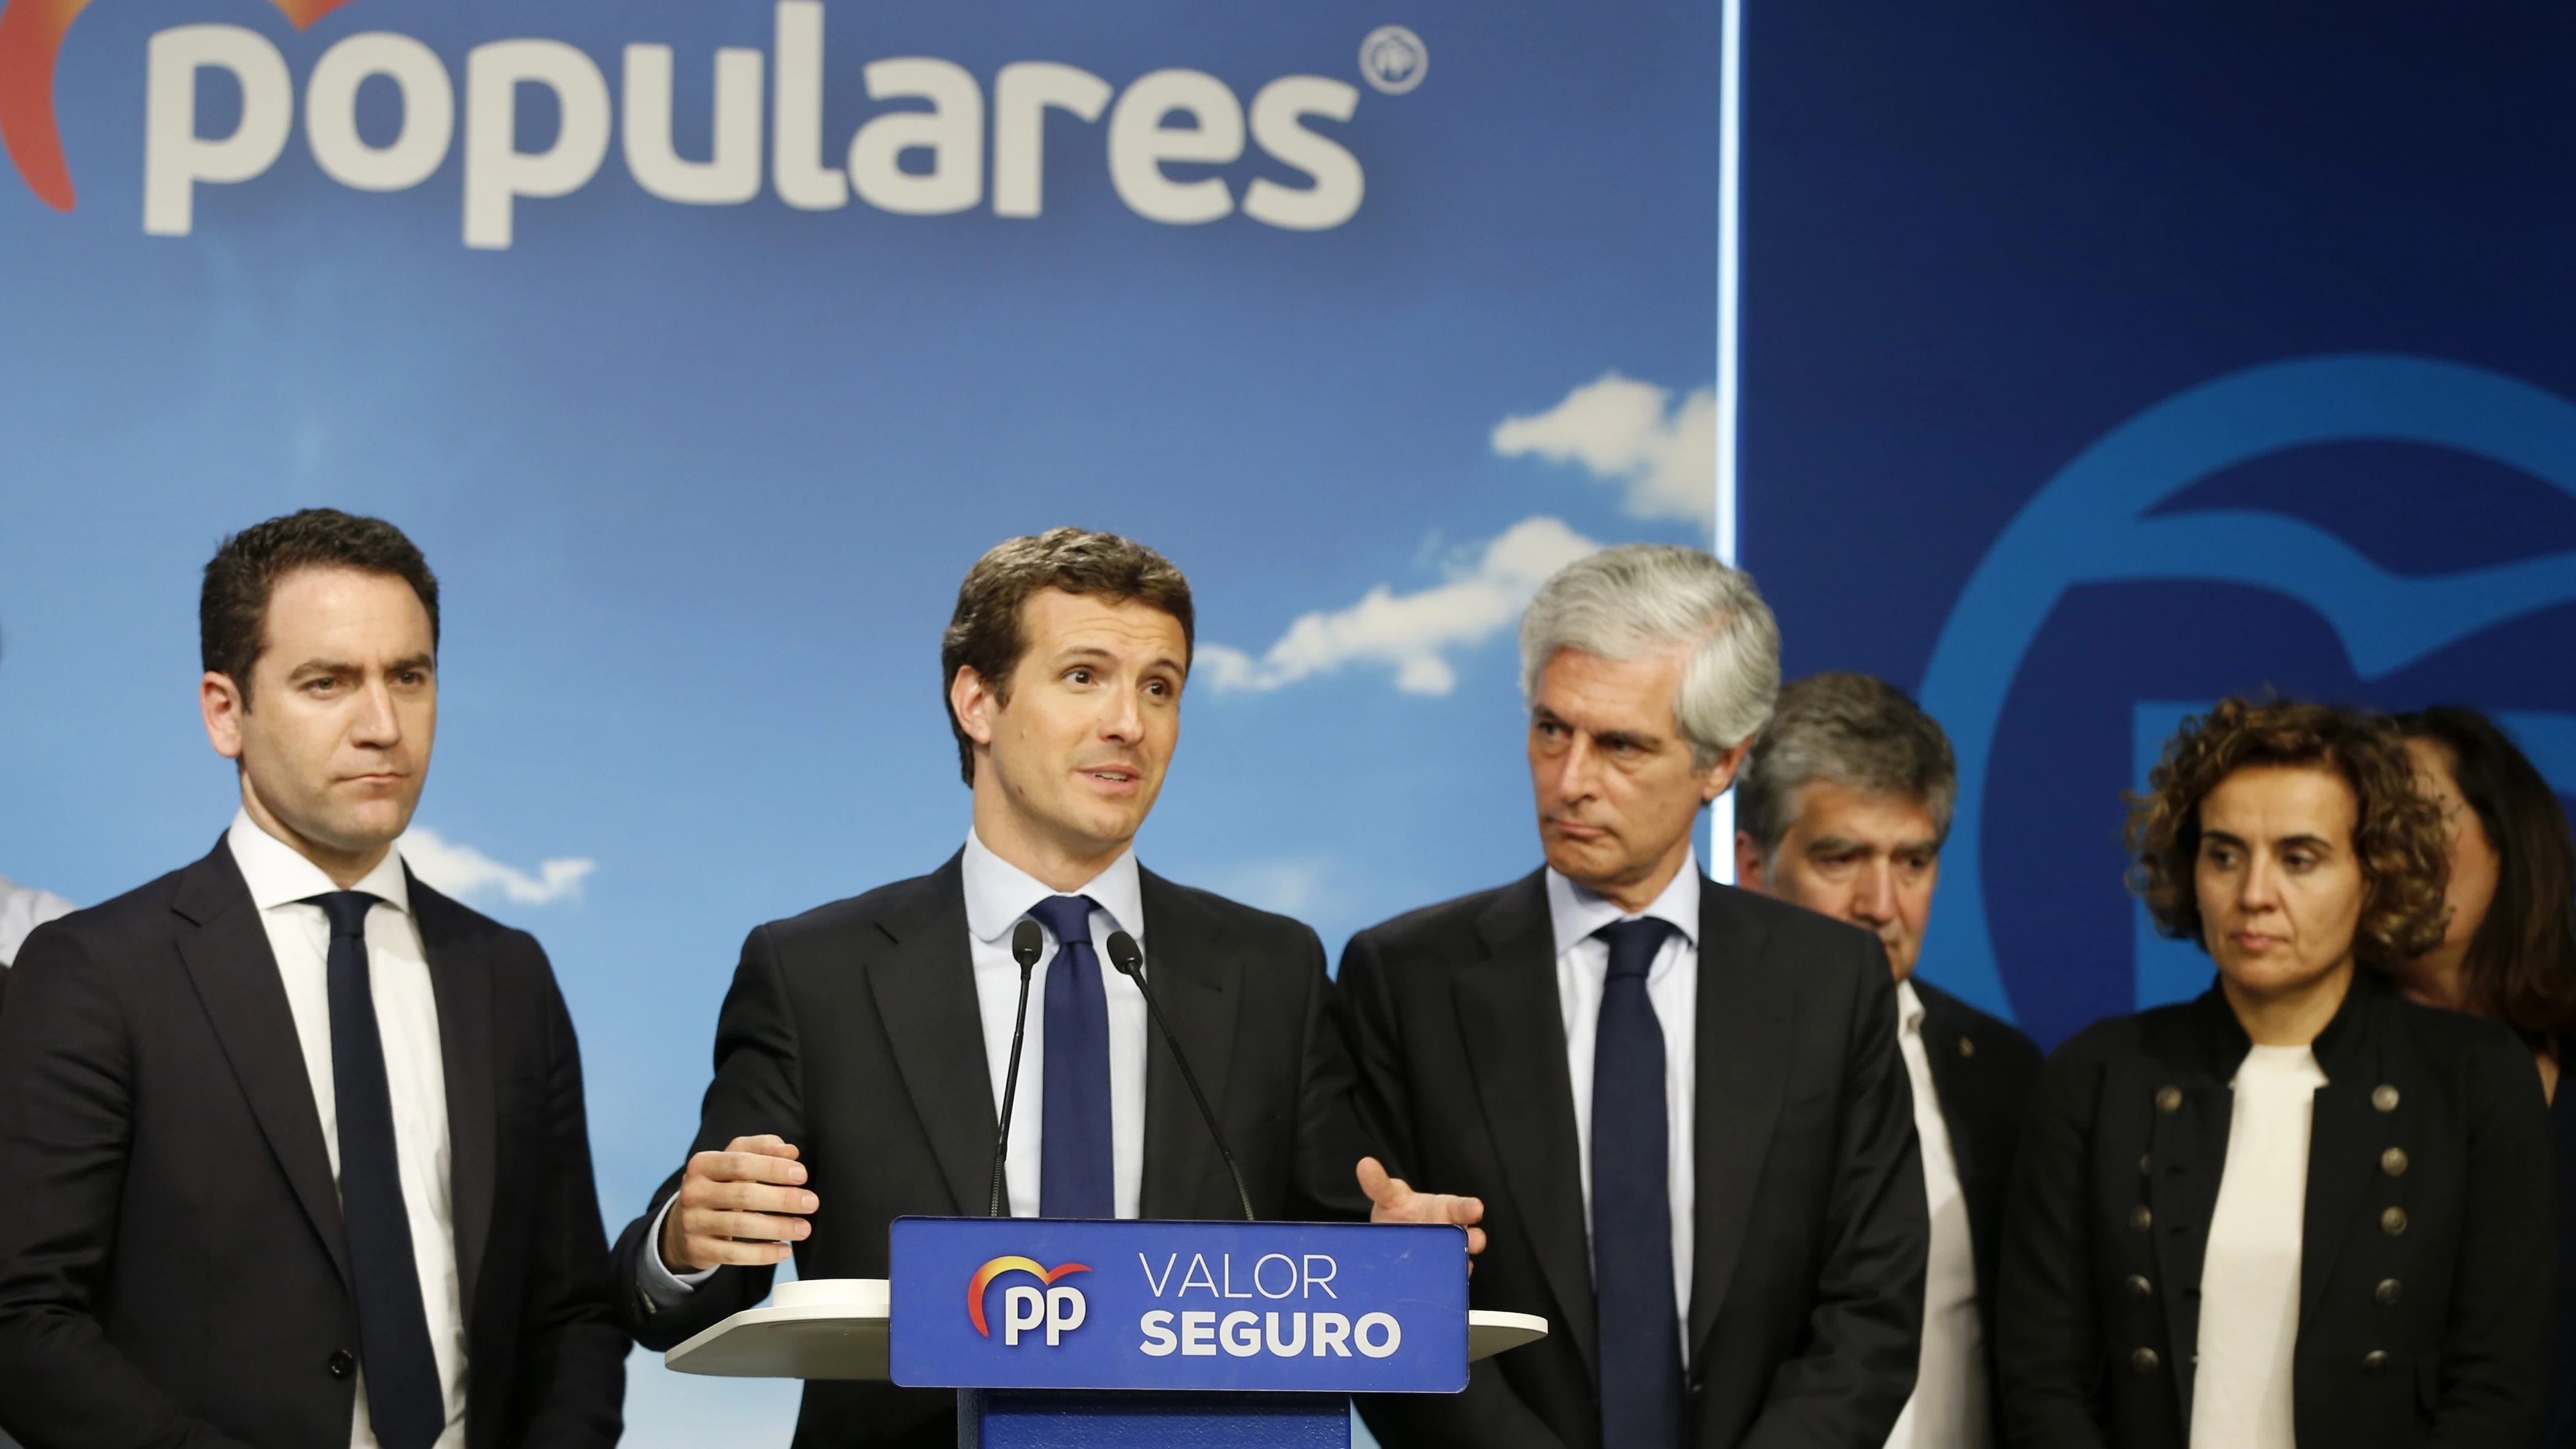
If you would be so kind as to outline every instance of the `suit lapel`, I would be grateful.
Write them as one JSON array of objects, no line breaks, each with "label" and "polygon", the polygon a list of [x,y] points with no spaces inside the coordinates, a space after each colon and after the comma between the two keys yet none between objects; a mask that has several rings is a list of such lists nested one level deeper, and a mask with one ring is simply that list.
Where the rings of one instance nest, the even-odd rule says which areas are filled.
[{"label": "suit lapel", "polygon": [[[2142,1076],[2113,1078],[2114,1108],[2144,1113],[2150,1121],[2146,1192],[2151,1243],[2173,1365],[2172,1382],[2182,1423],[2189,1424],[2196,1385],[2199,1304],[2208,1226],[2213,1219],[2231,1133],[2234,1098],[2231,1083],[2251,1044],[2214,987],[2179,1018],[2168,1018],[2148,1042]],[[2168,1086],[2180,1094],[2171,1111],[2162,1106]]]},{"label": "suit lapel", "polygon": [[215,851],[185,871],[172,909],[198,929],[180,936],[179,951],[201,1003],[272,1153],[345,1284],[349,1276],[338,1195],[298,1034],[272,949],[246,885],[226,845],[219,843]]},{"label": "suit lapel", "polygon": [[1488,956],[1452,975],[1460,1027],[1494,1148],[1502,1162],[1504,1179],[1580,1357],[1597,1378],[1598,1338],[1572,1094],[1566,1068],[1566,1042],[1543,874],[1535,874],[1501,892],[1477,923]]},{"label": "suit lapel", "polygon": [[488,950],[464,938],[455,905],[410,876],[406,872],[414,919],[420,932],[437,1008],[449,1138],[452,1233],[464,1320],[471,1323],[479,1272],[490,1229],[495,1179],[497,1119],[491,963]]},{"label": "suit lapel", "polygon": [[2368,1195],[2383,1150],[2390,1145],[2395,1118],[2374,1109],[2370,1094],[2384,1081],[2375,1046],[2379,1033],[2368,1029],[2383,989],[2364,967],[2358,971],[2343,1008],[2312,1047],[2329,1081],[2314,1093],[2303,1228],[2301,1324],[2311,1320],[2349,1227],[2353,1226]]},{"label": "suit lapel", "polygon": [[1744,1244],[1751,1206],[1783,1101],[1789,1067],[1795,999],[1794,975],[1762,966],[1767,930],[1751,913],[1740,910],[1731,890],[1703,879],[1698,966],[1695,1108],[1694,1264],[1688,1337],[1695,1363],[1725,1299]]},{"label": "suit lapel", "polygon": [[888,1036],[889,1047],[952,1195],[951,1212],[980,1213],[989,1203],[991,1160],[998,1125],[969,950],[960,858],[954,857],[922,882],[922,892],[909,909],[889,913],[878,926],[890,940],[886,949],[867,965],[869,987]]},{"label": "suit lapel", "polygon": [[[1918,979],[1910,983],[1924,1010],[1920,1036],[1939,1111],[1948,1134],[1954,1170],[1963,1186],[1979,1180],[1983,1165],[1976,1136],[1968,1128],[1972,1116],[1964,1110],[1972,1090],[1973,1060],[1962,1056],[1958,1045],[1966,1039],[1963,1015],[1952,1010],[1949,998]],[[1971,1193],[1971,1212],[1977,1206]]]},{"label": "suit lapel", "polygon": [[[1149,872],[1140,871],[1149,980],[1172,1029],[1222,1122],[1241,992],[1236,961],[1224,948],[1217,925],[1187,893]],[[1220,1169],[1208,1131],[1160,1033],[1148,1022],[1142,1216],[1183,1218],[1202,1215],[1207,1179]],[[1223,1216],[1233,1217],[1231,1183],[1221,1196],[1229,1205]]]}]

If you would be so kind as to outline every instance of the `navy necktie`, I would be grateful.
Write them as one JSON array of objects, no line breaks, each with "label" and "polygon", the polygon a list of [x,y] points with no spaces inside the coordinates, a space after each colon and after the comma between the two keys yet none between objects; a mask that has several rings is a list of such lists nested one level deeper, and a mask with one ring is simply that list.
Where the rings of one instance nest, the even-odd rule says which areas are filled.
[{"label": "navy necktie", "polygon": [[389,1085],[371,990],[364,922],[378,898],[362,892],[338,892],[309,899],[324,911],[331,926],[327,973],[344,1230],[356,1302],[360,1353],[372,1429],[383,1449],[430,1449],[446,1427],[445,1403],[426,1322],[410,1227],[401,1188]]},{"label": "navy necktie", "polygon": [[1027,912],[1055,936],[1059,949],[1046,974],[1040,1212],[1042,1216],[1105,1219],[1116,1217],[1108,1022],[1105,988],[1090,931],[1091,899],[1086,896],[1053,896]]},{"label": "navy necktie", "polygon": [[1596,1029],[1591,1113],[1592,1225],[1599,1344],[1602,1440],[1607,1449],[1671,1449],[1682,1444],[1682,1382],[1670,1212],[1665,1042],[1647,987],[1648,972],[1671,927],[1660,920],[1638,919],[1613,924],[1596,933],[1608,946],[1609,966]]}]

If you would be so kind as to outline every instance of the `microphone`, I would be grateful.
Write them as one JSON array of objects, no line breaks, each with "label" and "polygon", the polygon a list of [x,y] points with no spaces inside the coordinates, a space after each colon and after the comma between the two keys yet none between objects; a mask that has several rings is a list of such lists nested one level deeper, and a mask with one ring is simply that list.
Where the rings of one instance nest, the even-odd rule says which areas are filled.
[{"label": "microphone", "polygon": [[1246,1222],[1257,1219],[1239,1169],[1224,1139],[1215,1113],[1188,1063],[1177,1038],[1169,1026],[1144,975],[1142,952],[1133,937],[1124,931],[1114,931],[1106,942],[1113,967],[1136,982],[1144,997],[1155,1024],[1169,1046],[1183,1078],[1194,1099],[1218,1151],[1233,1180]]},{"label": "microphone", "polygon": [[1020,969],[1020,987],[992,1168],[989,1216],[997,1218],[1008,1216],[1006,1157],[1022,1051],[1032,969],[1045,950],[1043,931],[1036,921],[1023,918],[1015,927],[1012,937],[1012,954]]}]

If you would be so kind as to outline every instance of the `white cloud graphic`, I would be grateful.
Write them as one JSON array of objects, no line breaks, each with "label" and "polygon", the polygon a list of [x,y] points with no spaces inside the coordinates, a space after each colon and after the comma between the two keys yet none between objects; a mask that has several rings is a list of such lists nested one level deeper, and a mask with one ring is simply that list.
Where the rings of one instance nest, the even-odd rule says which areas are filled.
[{"label": "white cloud graphic", "polygon": [[1675,404],[1671,390],[1612,372],[1575,389],[1551,409],[1535,415],[1509,417],[1495,427],[1491,441],[1496,454],[1506,457],[1537,456],[1553,462],[1579,464],[1599,480],[1625,484],[1627,512],[1645,518],[1685,518],[1712,524],[1715,507],[1716,412],[1713,389],[1697,389]]},{"label": "white cloud graphic", "polygon": [[490,858],[471,846],[450,843],[428,828],[413,826],[396,843],[401,856],[420,879],[443,894],[459,898],[496,891],[518,905],[544,905],[578,894],[582,880],[596,870],[596,862],[587,858],[550,859],[541,863],[536,876]]},{"label": "white cloud graphic", "polygon": [[1339,610],[1310,612],[1299,619],[1260,657],[1220,644],[1204,644],[1197,651],[1196,672],[1220,691],[1268,691],[1360,662],[1392,666],[1398,688],[1411,694],[1446,695],[1456,687],[1456,675],[1445,652],[1480,644],[1515,621],[1543,581],[1563,566],[1601,547],[1551,516],[1527,518],[1484,546],[1472,562],[1456,566],[1448,583],[1401,596],[1384,584],[1371,589],[1358,603]]}]

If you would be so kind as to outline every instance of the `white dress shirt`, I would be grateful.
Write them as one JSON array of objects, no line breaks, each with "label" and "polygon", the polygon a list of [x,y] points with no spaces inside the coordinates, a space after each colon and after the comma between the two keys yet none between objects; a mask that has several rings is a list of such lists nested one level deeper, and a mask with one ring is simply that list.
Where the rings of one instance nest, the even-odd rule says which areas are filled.
[{"label": "white dress shirt", "polygon": [[[1139,867],[1131,850],[1123,853],[1090,882],[1065,894],[1090,896],[1094,904],[1089,923],[1108,1008],[1114,1199],[1118,1218],[1140,1215],[1144,1142],[1148,1009],[1138,986],[1110,964],[1106,938],[1122,929],[1146,947]],[[1059,893],[996,855],[970,831],[961,860],[969,953],[996,1116],[1004,1097],[1021,974],[1010,949],[1013,930],[1035,905]],[[1008,1205],[1014,1217],[1039,1216],[1042,1175],[1046,982],[1058,959],[1058,943],[1050,930],[1045,954],[1029,975],[1029,1005],[1006,1166]],[[658,1254],[667,1200],[651,1229],[652,1252],[641,1256],[640,1278],[648,1297],[667,1306],[710,1277],[714,1268],[674,1275]]]},{"label": "white dress shirt", "polygon": [[1593,937],[1602,927],[1627,919],[1654,918],[1674,926],[1648,970],[1647,990],[1665,1042],[1668,1169],[1677,1316],[1687,1323],[1693,1264],[1695,1054],[1700,878],[1694,851],[1671,883],[1645,911],[1632,917],[1604,898],[1548,869],[1546,879],[1577,1134],[1578,1157],[1588,1241],[1592,1222],[1591,1121],[1595,1036],[1609,962],[1607,944]]},{"label": "white dress shirt", "polygon": [[[368,911],[366,925],[370,980],[392,1108],[398,1170],[430,1341],[448,1421],[435,1449],[462,1449],[467,1373],[460,1287],[453,1238],[448,1117],[436,1000],[400,857],[390,853],[352,889],[377,897],[387,907]],[[305,901],[340,889],[319,867],[263,829],[243,810],[230,827],[226,841],[248,887],[276,961],[302,1052],[335,1182],[340,1164],[327,968],[330,928],[322,909]],[[350,1436],[351,1449],[376,1449],[361,1365]]]},{"label": "white dress shirt", "polygon": [[75,908],[71,902],[49,892],[20,885],[0,875],[0,969],[13,963],[19,947],[36,926],[70,913]]},{"label": "white dress shirt", "polygon": [[2220,1186],[2205,1248],[2190,1437],[2191,1449],[2295,1449],[2293,1367],[2299,1323],[2304,1215],[2314,1092],[2327,1081],[2309,1046],[2253,1046],[2234,1078],[2230,1130]]},{"label": "white dress shirt", "polygon": [[1887,1441],[1889,1449],[1986,1449],[1994,1441],[1974,1255],[1965,1200],[1947,1124],[1942,1114],[1922,1034],[1925,1008],[1908,980],[1896,986],[1900,1017],[1900,1050],[1910,1077],[1930,1222],[1930,1246],[1925,1288],[1923,1329],[1916,1386]]}]

